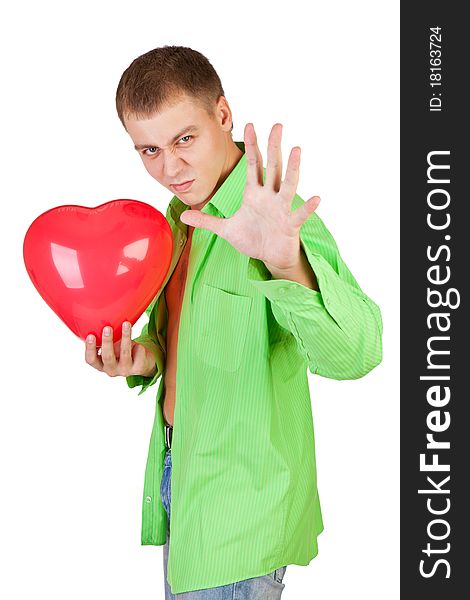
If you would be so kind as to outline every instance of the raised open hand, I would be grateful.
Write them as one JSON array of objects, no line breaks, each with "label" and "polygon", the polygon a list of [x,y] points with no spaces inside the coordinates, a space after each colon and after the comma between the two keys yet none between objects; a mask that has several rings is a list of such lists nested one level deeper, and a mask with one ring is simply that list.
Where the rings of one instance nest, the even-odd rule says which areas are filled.
[{"label": "raised open hand", "polygon": [[300,159],[300,147],[295,147],[291,150],[284,180],[282,182],[282,158],[281,147],[282,125],[278,123],[273,126],[268,140],[268,156],[265,182],[263,182],[263,165],[262,156],[257,144],[257,139],[253,124],[249,123],[245,126],[244,137],[247,166],[247,176],[242,203],[238,211],[230,217],[225,219],[194,210],[183,211],[180,219],[188,225],[207,229],[224,238],[240,252],[246,255],[263,261],[267,267],[283,271],[293,268],[299,264],[300,250],[300,227],[319,205],[320,196],[313,196],[293,212],[290,207],[298,186]]}]

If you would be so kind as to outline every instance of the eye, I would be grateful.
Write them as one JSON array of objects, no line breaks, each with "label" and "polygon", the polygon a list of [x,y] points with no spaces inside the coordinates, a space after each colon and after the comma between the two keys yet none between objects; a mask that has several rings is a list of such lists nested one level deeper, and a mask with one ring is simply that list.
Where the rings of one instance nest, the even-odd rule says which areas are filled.
[{"label": "eye", "polygon": [[[149,148],[145,148],[142,152],[145,156],[156,156],[159,152],[159,148],[155,147],[147,147]],[[186,140],[183,145],[185,145],[195,136],[189,135],[187,135],[182,137],[179,141]]]},{"label": "eye", "polygon": [[[145,149],[144,148],[143,154],[147,156],[153,156],[155,155],[158,148],[154,147],[149,147]],[[154,152],[147,154],[148,149],[149,150],[154,150]]]}]

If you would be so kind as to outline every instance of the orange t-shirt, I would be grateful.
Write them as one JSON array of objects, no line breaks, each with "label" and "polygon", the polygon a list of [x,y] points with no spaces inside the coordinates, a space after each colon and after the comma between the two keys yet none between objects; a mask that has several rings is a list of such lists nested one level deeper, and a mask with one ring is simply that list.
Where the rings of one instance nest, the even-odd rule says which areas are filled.
[{"label": "orange t-shirt", "polygon": [[173,425],[173,421],[176,398],[176,370],[178,331],[182,304],[186,281],[187,271],[192,237],[192,233],[195,227],[188,226],[188,236],[183,251],[173,272],[165,287],[164,294],[168,312],[168,320],[166,334],[166,362],[164,376],[164,387],[163,414],[164,418],[168,424]]}]

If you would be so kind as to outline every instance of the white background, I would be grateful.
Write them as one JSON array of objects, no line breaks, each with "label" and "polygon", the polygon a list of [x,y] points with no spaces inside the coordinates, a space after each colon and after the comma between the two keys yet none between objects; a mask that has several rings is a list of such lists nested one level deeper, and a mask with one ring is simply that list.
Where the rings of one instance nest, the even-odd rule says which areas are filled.
[{"label": "white background", "polygon": [[[76,3],[46,1],[11,3],[1,19],[2,229],[2,394],[0,421],[0,446],[2,486],[0,518],[1,562],[0,596],[9,600],[45,597],[49,600],[163,598],[162,547],[140,546],[141,506],[145,463],[155,407],[156,385],[139,398],[122,377],[112,379],[85,364],[83,346],[38,295],[23,266],[22,245],[27,228],[39,214],[62,203],[95,206],[116,198],[135,198],[152,204],[164,213],[171,196],[145,170],[117,116],[114,101],[118,80],[133,58],[164,44],[190,46],[206,55],[220,75],[234,118],[234,140],[242,140],[245,123],[254,122],[265,162],[268,133],[275,122],[283,123],[284,166],[294,144],[303,148],[298,192],[305,200],[316,193],[323,199],[317,212],[335,237],[342,256],[362,288],[381,307],[384,324],[384,360],[370,375],[356,381],[334,381],[309,374],[316,439],[318,478],[325,528],[318,539],[319,555],[307,566],[289,565],[285,574],[283,600],[396,599],[399,595],[399,368],[399,2],[241,1],[235,2],[82,2]],[[135,338],[145,320],[145,314],[132,329]]]}]

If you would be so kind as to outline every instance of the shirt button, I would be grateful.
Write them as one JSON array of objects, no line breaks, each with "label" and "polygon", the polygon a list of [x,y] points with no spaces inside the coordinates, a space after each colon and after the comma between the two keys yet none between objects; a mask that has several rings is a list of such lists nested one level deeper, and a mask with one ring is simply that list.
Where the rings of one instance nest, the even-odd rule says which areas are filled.
[{"label": "shirt button", "polygon": [[284,294],[286,292],[286,288],[285,287],[281,287],[280,289],[279,287],[279,293]]},{"label": "shirt button", "polygon": [[151,496],[147,496],[145,499],[147,503],[150,503],[152,500]]},{"label": "shirt button", "polygon": [[181,241],[179,242],[180,246],[184,245],[184,239],[183,238],[179,240]]},{"label": "shirt button", "polygon": [[328,296],[325,297],[325,302],[328,303],[330,302],[330,297]]}]

